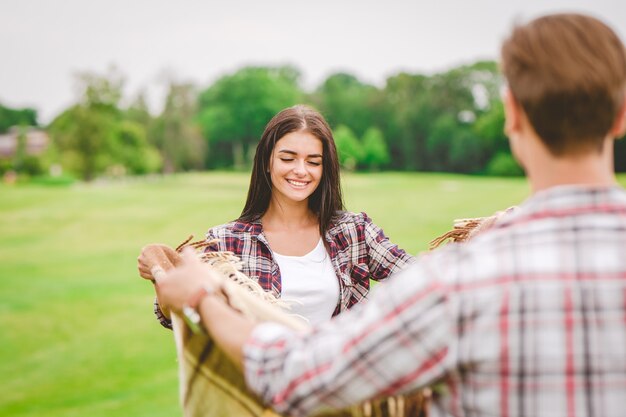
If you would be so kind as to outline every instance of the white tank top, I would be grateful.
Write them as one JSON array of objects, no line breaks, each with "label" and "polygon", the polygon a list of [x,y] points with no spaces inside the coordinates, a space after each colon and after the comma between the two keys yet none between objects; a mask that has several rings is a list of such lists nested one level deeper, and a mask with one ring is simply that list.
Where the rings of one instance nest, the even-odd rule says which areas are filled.
[{"label": "white tank top", "polygon": [[303,256],[286,256],[274,252],[274,256],[280,269],[282,290],[281,299],[288,301],[294,301],[291,305],[291,312],[302,316],[308,320],[311,325],[330,319],[338,303],[340,290],[338,281],[331,260],[321,238],[316,247],[310,252]]}]

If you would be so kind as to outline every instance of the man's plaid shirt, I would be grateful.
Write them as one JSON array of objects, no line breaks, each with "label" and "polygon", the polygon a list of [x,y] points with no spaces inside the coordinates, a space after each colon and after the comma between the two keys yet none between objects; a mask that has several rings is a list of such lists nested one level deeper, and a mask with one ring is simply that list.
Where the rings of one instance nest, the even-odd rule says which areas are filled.
[{"label": "man's plaid shirt", "polygon": [[407,392],[443,380],[447,387],[432,408],[435,414],[446,412],[456,416],[597,416],[614,417],[626,415],[626,192],[619,187],[595,188],[564,186],[537,193],[515,212],[506,214],[494,228],[466,244],[455,244],[424,255],[416,263],[378,287],[369,301],[304,334],[295,334],[276,324],[260,324],[244,347],[246,381],[253,391],[281,412],[302,415],[327,407],[342,407],[372,397]]},{"label": "man's plaid shirt", "polygon": [[[348,309],[365,298],[369,292],[370,280],[383,280],[416,260],[390,241],[379,227],[364,213],[341,212],[324,235],[329,253],[340,287],[340,299],[334,314]],[[241,259],[243,264],[242,272],[259,283],[264,290],[271,292],[278,298],[281,293],[281,278],[279,269],[262,229],[261,220],[250,223],[235,221],[209,229],[206,236],[207,241],[216,240],[216,244],[206,249],[214,251],[231,251]],[[155,313],[163,326],[171,328],[171,322],[163,315],[155,301]]]}]

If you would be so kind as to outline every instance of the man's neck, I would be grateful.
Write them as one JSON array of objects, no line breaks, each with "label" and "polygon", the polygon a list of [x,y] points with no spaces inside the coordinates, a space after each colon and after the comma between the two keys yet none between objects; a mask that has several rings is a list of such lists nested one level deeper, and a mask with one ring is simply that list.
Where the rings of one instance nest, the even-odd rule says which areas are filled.
[{"label": "man's neck", "polygon": [[579,155],[555,157],[549,153],[541,143],[536,144],[544,149],[535,149],[532,160],[527,163],[527,173],[531,187],[533,193],[561,185],[574,185],[602,187],[614,185],[616,181],[613,168],[613,140],[606,139],[603,152],[590,152]]}]

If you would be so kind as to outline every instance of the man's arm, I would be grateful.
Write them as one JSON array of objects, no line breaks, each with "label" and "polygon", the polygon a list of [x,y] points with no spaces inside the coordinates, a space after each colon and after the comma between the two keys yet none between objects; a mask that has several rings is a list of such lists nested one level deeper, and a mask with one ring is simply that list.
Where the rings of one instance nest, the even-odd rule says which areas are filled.
[{"label": "man's arm", "polygon": [[240,314],[229,306],[220,298],[213,296],[209,296],[202,299],[198,309],[201,316],[203,325],[223,351],[228,355],[239,368],[243,370],[243,347],[245,343],[249,338],[256,325],[254,322]]},{"label": "man's arm", "polygon": [[[305,415],[331,408],[342,408],[370,398],[411,391],[429,383],[441,376],[449,366],[451,341],[454,337],[454,326],[445,288],[436,281],[427,279],[425,268],[415,265],[405,270],[388,284],[381,285],[371,300],[306,333],[299,333],[274,323],[254,324],[229,307],[218,297],[209,295],[202,299],[199,309],[203,323],[214,339],[244,372],[248,387],[279,412],[292,415]],[[177,312],[210,278],[211,270],[197,261],[190,259],[158,281],[162,301]]]},{"label": "man's arm", "polygon": [[455,329],[445,288],[421,275],[420,267],[410,266],[389,282],[379,285],[373,297],[366,304],[361,304],[304,334],[299,334],[277,324],[262,324],[254,328],[244,347],[244,367],[248,387],[280,413],[301,416],[333,409],[340,409],[374,398],[409,392],[426,385],[441,377],[453,365]]},{"label": "man's arm", "polygon": [[[210,292],[202,297],[197,305],[197,309],[201,317],[202,324],[224,351],[234,362],[238,367],[243,368],[242,361],[242,347],[256,324],[252,321],[246,318],[230,307],[215,293]],[[212,287],[217,290],[217,280],[210,266],[201,262],[193,249],[188,248],[183,251],[182,259],[176,268],[166,272],[163,277],[156,279],[155,284],[160,303],[168,309],[180,313],[184,305],[188,303],[203,287]]]}]

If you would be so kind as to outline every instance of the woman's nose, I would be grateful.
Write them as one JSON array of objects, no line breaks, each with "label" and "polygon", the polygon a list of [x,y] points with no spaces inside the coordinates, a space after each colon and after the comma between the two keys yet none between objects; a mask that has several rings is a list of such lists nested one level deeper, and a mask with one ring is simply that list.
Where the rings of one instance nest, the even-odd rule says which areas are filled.
[{"label": "woman's nose", "polygon": [[294,173],[297,175],[301,176],[306,174],[306,170],[305,163],[304,161],[296,161],[296,165],[294,169]]}]

